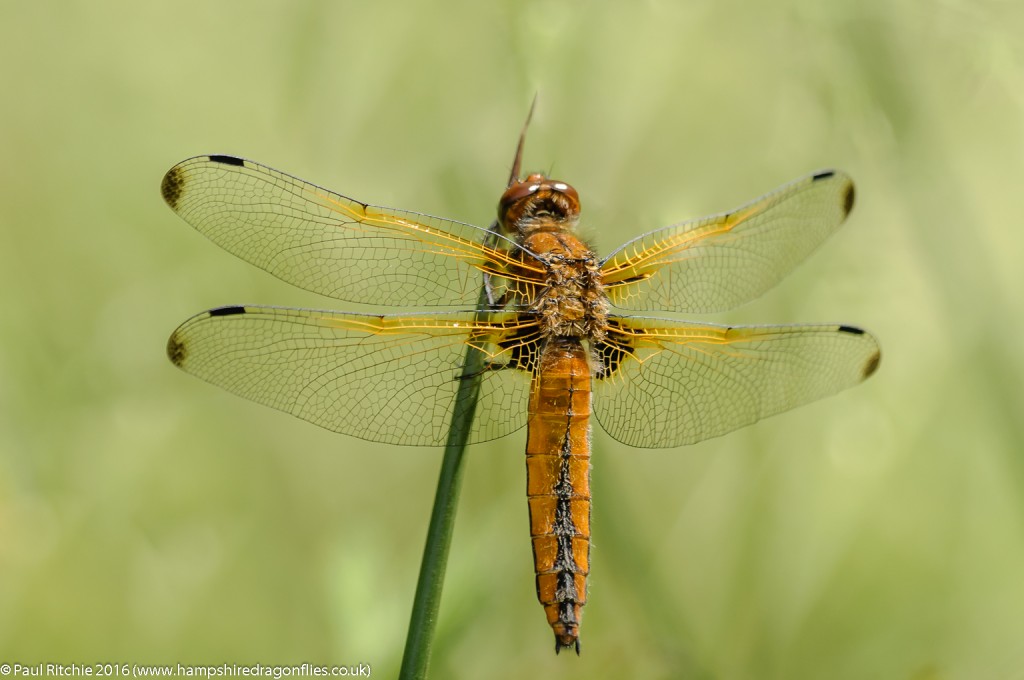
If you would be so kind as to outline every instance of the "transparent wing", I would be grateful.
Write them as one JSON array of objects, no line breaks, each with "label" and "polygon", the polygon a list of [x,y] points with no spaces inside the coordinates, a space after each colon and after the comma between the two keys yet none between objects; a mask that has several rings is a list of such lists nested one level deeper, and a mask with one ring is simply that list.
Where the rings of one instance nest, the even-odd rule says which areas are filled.
[{"label": "transparent wing", "polygon": [[[236,394],[289,413],[333,431],[373,441],[407,445],[444,446],[468,345],[483,353],[485,361],[499,366],[529,341],[529,329],[513,316],[495,318],[492,322],[478,321],[475,313],[378,316],[300,309],[237,305],[211,310],[190,318],[173,333],[166,348],[171,361],[184,370]],[[528,371],[510,370],[484,370],[480,376],[480,395],[468,443],[486,441],[510,433],[525,424],[530,378]]]},{"label": "transparent wing", "polygon": [[162,195],[169,206],[191,225],[224,249],[288,282],[308,290],[346,301],[382,305],[439,305],[476,307],[483,273],[490,274],[494,299],[541,272],[518,245],[492,231],[440,218],[367,205],[254,162],[229,156],[207,155],[188,159],[171,168],[162,180]]},{"label": "transparent wing", "polygon": [[689,313],[719,312],[752,300],[773,286],[812,252],[839,227],[854,205],[853,181],[841,171],[823,171],[792,182],[732,212],[683,223],[651,232],[625,244],[605,260],[602,267],[603,280],[611,302],[620,308],[650,311],[662,310]]},{"label": "transparent wing", "polygon": [[675,447],[718,436],[766,417],[838,392],[861,382],[877,369],[881,353],[876,338],[860,329],[841,325],[720,326],[656,319],[612,317],[607,342],[596,345],[595,350],[603,365],[594,386],[594,409],[599,423],[614,439],[636,447]]}]

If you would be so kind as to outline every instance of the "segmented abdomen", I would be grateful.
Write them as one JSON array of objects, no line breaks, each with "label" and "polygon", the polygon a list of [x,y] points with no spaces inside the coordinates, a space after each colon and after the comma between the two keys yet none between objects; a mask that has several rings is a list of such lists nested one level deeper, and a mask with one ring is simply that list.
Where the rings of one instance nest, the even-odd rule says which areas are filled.
[{"label": "segmented abdomen", "polygon": [[586,601],[586,577],[589,571],[590,527],[590,449],[591,377],[586,352],[577,337],[556,337],[549,340],[542,352],[529,403],[527,455],[527,490],[538,596],[556,636],[556,651],[573,645],[579,653],[578,632],[582,608]]}]

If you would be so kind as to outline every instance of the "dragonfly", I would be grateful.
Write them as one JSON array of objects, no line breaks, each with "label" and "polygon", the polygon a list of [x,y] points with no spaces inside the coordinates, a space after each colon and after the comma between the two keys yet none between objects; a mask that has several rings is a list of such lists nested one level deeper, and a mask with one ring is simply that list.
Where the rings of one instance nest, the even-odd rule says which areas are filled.
[{"label": "dragonfly", "polygon": [[[443,447],[453,418],[469,417],[466,444],[490,441],[526,427],[526,483],[537,595],[555,638],[555,651],[579,647],[579,633],[590,568],[591,514],[590,471],[592,416],[613,439],[636,448],[663,448],[694,444],[856,385],[875,373],[881,357],[877,339],[857,326],[838,324],[731,326],[652,316],[643,313],[715,313],[740,305],[766,292],[840,227],[854,205],[853,181],[841,171],[825,170],[802,177],[734,210],[649,231],[602,258],[576,234],[581,208],[578,192],[569,184],[536,172],[520,177],[525,125],[495,221],[488,229],[428,215],[363,203],[253,161],[226,155],[199,155],[173,166],[162,179],[162,197],[177,214],[220,247],[298,287],[349,303],[406,308],[395,314],[246,305],[221,306],[192,316],[175,330],[167,343],[167,356],[177,367],[241,396],[351,437],[397,445]],[[476,381],[475,402],[457,398],[466,380]]]}]

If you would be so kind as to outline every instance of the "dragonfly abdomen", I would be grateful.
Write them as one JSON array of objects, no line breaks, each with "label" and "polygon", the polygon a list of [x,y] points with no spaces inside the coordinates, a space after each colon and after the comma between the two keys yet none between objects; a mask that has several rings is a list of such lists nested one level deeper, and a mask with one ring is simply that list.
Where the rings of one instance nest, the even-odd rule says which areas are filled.
[{"label": "dragonfly abdomen", "polygon": [[587,602],[586,579],[589,569],[590,529],[590,449],[591,377],[586,351],[578,338],[555,337],[549,340],[542,353],[538,372],[533,384],[528,414],[527,487],[538,599],[545,608],[547,619],[555,634],[557,651],[565,647],[574,647],[579,652],[578,633],[583,605]]}]

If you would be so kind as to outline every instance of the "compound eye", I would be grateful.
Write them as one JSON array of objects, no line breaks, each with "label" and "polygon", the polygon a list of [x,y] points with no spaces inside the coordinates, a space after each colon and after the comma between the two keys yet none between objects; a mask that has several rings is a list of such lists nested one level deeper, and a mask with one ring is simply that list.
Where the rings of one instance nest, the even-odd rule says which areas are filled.
[{"label": "compound eye", "polygon": [[499,203],[499,212],[503,214],[507,208],[526,197],[537,192],[542,186],[541,181],[534,181],[532,176],[525,181],[518,182],[507,189],[503,194]]},{"label": "compound eye", "polygon": [[575,188],[568,184],[567,183],[558,181],[551,184],[552,188],[568,197],[574,205],[579,206],[579,196]]}]

